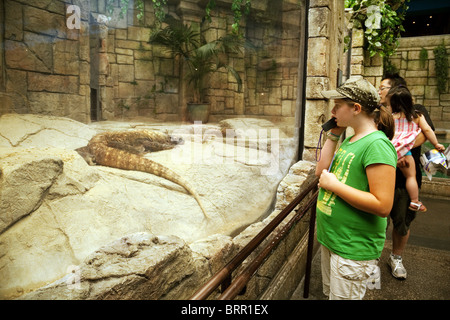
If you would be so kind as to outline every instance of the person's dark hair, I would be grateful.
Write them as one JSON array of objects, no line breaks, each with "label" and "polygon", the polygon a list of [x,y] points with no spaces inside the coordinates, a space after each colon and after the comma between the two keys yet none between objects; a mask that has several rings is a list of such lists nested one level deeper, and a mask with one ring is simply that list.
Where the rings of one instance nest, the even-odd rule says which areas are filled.
[{"label": "person's dark hair", "polygon": [[412,121],[413,119],[419,117],[415,110],[413,101],[412,96],[409,90],[405,86],[399,85],[401,86],[394,87],[389,90],[386,96],[392,109],[393,113],[402,112],[408,121]]},{"label": "person's dark hair", "polygon": [[390,84],[392,88],[400,85],[407,86],[406,80],[397,73],[385,73],[382,78],[382,81],[388,79]]}]

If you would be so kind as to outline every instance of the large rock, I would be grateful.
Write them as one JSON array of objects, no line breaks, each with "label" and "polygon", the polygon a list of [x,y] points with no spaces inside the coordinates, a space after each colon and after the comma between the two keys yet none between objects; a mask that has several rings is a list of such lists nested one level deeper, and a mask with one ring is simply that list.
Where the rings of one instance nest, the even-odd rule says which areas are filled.
[{"label": "large rock", "polygon": [[[204,251],[203,239],[218,237],[217,241],[226,245],[221,237],[233,235],[252,223],[260,220],[272,212],[278,184],[287,172],[295,153],[288,138],[270,141],[270,147],[254,152],[255,143],[233,145],[223,140],[221,126],[182,126],[142,123],[96,123],[88,126],[69,119],[31,115],[4,115],[0,119],[0,265],[0,297],[6,299],[18,297],[66,277],[71,266],[80,266],[96,250],[128,235],[142,232],[160,237],[175,236],[188,244],[196,243],[194,250]],[[184,137],[185,143],[172,150],[149,154],[148,157],[167,166],[184,177],[198,192],[211,219],[206,221],[195,199],[181,187],[165,179],[143,172],[128,171],[99,166],[90,166],[73,150],[85,145],[96,132],[114,129],[126,130],[135,128],[146,128],[170,132]],[[194,261],[208,261],[208,253],[194,254]],[[217,268],[222,259],[214,252],[213,268]],[[131,298],[128,293],[114,298]],[[99,293],[96,297],[109,298]]]},{"label": "large rock", "polygon": [[17,147],[32,148],[53,147],[65,149],[74,149],[86,146],[88,142],[96,132],[87,125],[81,123],[67,118],[28,114],[7,114],[0,117],[0,147]]},{"label": "large rock", "polygon": [[1,187],[0,192],[0,210],[1,214],[0,227],[0,233],[2,233],[17,221],[28,215],[40,206],[48,190],[63,171],[63,162],[60,158],[49,155],[41,151],[18,151],[11,152],[11,149],[0,148]]},{"label": "large rock", "polygon": [[121,238],[100,248],[91,254],[78,266],[69,266],[67,275],[51,284],[22,297],[22,299],[105,299],[109,300],[116,299],[160,299],[178,283],[192,275],[195,270],[195,265],[190,248],[180,239],[174,236],[156,237],[147,233],[135,233]]},{"label": "large rock", "polygon": [[296,163],[290,168],[288,173],[280,183],[278,187],[277,194],[277,201],[274,209],[282,210],[284,208],[297,197],[303,185],[309,177],[314,176],[315,168],[315,164],[309,161],[301,161]]}]

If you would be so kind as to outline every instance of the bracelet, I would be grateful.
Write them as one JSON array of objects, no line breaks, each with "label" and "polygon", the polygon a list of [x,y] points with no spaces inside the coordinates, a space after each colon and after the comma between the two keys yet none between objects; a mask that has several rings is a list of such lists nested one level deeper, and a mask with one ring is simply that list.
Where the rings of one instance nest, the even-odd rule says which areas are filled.
[{"label": "bracelet", "polygon": [[340,137],[340,135],[337,135],[331,132],[328,132],[327,134],[327,138],[331,140],[336,142],[339,141]]}]

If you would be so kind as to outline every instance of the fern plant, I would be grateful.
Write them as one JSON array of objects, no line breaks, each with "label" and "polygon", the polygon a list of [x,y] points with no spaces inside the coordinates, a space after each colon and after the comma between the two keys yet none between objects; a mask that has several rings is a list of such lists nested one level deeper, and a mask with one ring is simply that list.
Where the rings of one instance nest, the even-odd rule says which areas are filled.
[{"label": "fern plant", "polygon": [[193,90],[193,102],[198,103],[203,103],[206,85],[206,77],[220,69],[225,69],[235,77],[238,87],[238,91],[241,91],[242,85],[242,81],[237,71],[231,66],[227,64],[225,60],[227,53],[237,53],[241,52],[244,44],[243,39],[235,34],[230,34],[216,40],[206,43],[201,37],[200,33],[193,30],[192,25],[187,25],[167,14],[164,23],[168,25],[162,29],[157,29],[152,32],[149,43],[163,46],[174,58],[179,57],[187,66],[186,80]]}]

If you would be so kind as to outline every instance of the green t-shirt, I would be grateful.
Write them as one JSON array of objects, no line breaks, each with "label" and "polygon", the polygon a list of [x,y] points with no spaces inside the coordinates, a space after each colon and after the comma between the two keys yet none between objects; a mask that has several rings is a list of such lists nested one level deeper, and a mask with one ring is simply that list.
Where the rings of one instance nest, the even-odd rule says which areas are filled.
[{"label": "green t-shirt", "polygon": [[[335,194],[321,188],[319,192],[317,206],[317,236],[319,242],[333,252],[345,258],[355,260],[370,260],[379,258],[384,247],[387,219],[357,209],[350,205]],[[396,167],[397,155],[394,147],[383,132],[377,131],[367,135],[356,141],[350,143],[350,137],[345,140],[336,153],[330,172],[334,173],[341,182],[363,191],[369,191],[369,185],[365,169],[368,165],[381,163]]]}]

